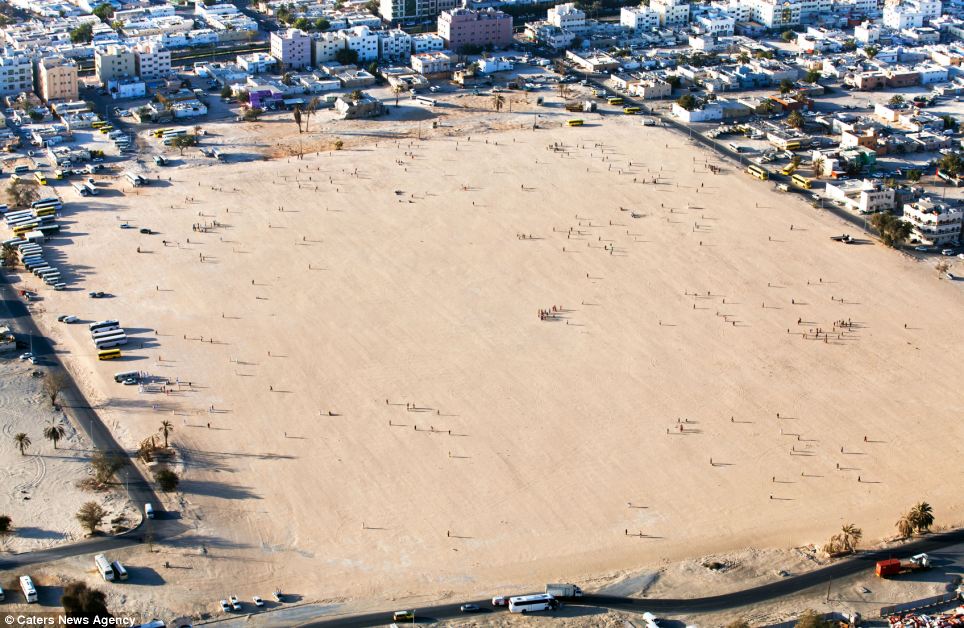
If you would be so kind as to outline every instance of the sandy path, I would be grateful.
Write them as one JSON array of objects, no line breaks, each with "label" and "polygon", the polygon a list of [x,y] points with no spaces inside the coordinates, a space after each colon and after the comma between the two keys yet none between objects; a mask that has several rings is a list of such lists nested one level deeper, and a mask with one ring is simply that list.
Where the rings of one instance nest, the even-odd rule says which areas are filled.
[{"label": "sandy path", "polygon": [[[101,196],[70,216],[79,234],[65,252],[71,263],[87,268],[82,291],[51,294],[49,311],[72,311],[90,320],[115,317],[138,332],[124,362],[97,365],[82,327],[56,328],[77,369],[86,369],[128,446],[156,429],[162,417],[175,420],[174,441],[188,456],[182,505],[198,536],[182,543],[209,546],[219,591],[232,583],[278,584],[309,597],[437,597],[453,591],[484,593],[706,552],[822,541],[846,520],[861,525],[868,540],[891,533],[896,516],[918,498],[928,498],[941,520],[961,520],[960,471],[938,462],[960,454],[960,394],[949,375],[961,369],[962,311],[960,287],[938,281],[932,271],[878,245],[846,246],[829,241],[841,223],[738,173],[714,176],[701,163],[710,157],[669,133],[610,118],[605,125],[372,147],[297,160],[162,171],[175,180],[126,196]],[[140,394],[109,382],[110,373],[132,367],[193,383],[172,394]],[[162,231],[151,237],[116,228],[120,218]],[[558,320],[540,321],[537,311],[562,305]],[[114,299],[88,300],[87,289],[111,291]],[[826,342],[812,338],[817,327],[834,331]],[[833,322],[850,319],[854,327],[835,330]],[[221,224],[198,234],[192,224]],[[210,588],[199,572],[194,591]]]}]

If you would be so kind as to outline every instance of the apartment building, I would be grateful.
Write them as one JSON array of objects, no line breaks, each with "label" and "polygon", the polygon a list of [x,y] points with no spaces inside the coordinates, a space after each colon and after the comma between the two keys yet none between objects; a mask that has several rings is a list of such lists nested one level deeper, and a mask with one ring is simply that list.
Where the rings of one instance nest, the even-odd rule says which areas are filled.
[{"label": "apartment building", "polygon": [[689,22],[690,14],[690,4],[684,0],[651,0],[650,7],[659,15],[660,26],[682,26]]},{"label": "apartment building", "polygon": [[7,48],[0,56],[0,96],[6,96],[17,95],[23,92],[33,92],[33,63],[30,57],[23,52]]},{"label": "apartment building", "polygon": [[576,8],[575,3],[565,3],[554,6],[548,9],[546,22],[553,26],[578,34],[584,32],[587,28],[585,12]]},{"label": "apartment building", "polygon": [[272,32],[270,36],[270,52],[286,70],[293,69],[302,69],[311,65],[311,39],[303,30],[291,28]]},{"label": "apartment building", "polygon": [[35,69],[37,78],[37,93],[45,102],[60,101],[75,101],[79,99],[78,82],[78,69],[76,61],[59,56],[44,58],[38,61]]},{"label": "apartment building", "polygon": [[134,52],[128,46],[116,45],[95,48],[95,73],[101,85],[106,85],[111,81],[136,76],[136,60]]},{"label": "apartment building", "polygon": [[620,13],[620,24],[624,27],[634,30],[642,30],[647,31],[659,27],[660,23],[659,16],[654,10],[647,6],[640,6],[638,7],[622,7]]},{"label": "apartment building", "polygon": [[802,0],[745,0],[750,9],[751,19],[761,24],[768,29],[782,28],[801,23]]},{"label": "apartment building", "polygon": [[438,51],[418,54],[411,56],[411,68],[422,75],[429,75],[450,72],[452,64],[451,57],[444,52]]},{"label": "apartment building", "polygon": [[379,51],[379,42],[378,35],[366,26],[358,26],[351,28],[338,31],[338,35],[343,39],[345,48],[353,50],[357,53],[359,62],[370,62],[378,59]]},{"label": "apartment building", "polygon": [[844,180],[828,182],[825,188],[825,195],[830,199],[837,202],[852,211],[863,214],[868,214],[883,211],[890,211],[894,208],[895,200],[895,190],[886,186],[880,180]]},{"label": "apartment building", "polygon": [[163,78],[168,76],[172,73],[171,62],[171,52],[163,46],[154,42],[143,42],[134,47],[136,74],[143,80],[151,80]]},{"label": "apartment building", "polygon": [[901,2],[896,2],[885,6],[883,13],[883,22],[886,27],[898,30],[921,27],[926,23],[941,16],[943,8],[941,0],[905,0]]},{"label": "apartment building", "polygon": [[412,37],[402,29],[396,27],[396,29],[377,31],[379,42],[379,53],[381,59],[396,61],[407,60],[412,52]]},{"label": "apartment building", "polygon": [[404,20],[422,19],[438,15],[438,0],[380,0],[379,9],[379,13],[386,21],[393,22]]},{"label": "apartment building", "polygon": [[443,39],[446,47],[454,51],[459,51],[465,46],[483,46],[506,47],[513,42],[512,17],[505,13],[491,8],[479,11],[464,9],[456,9],[441,13],[437,22],[438,35]]},{"label": "apartment building", "polygon": [[917,240],[926,245],[948,245],[958,243],[961,237],[962,223],[964,219],[964,211],[933,199],[924,198],[915,202],[904,204],[902,220],[911,224],[912,228],[911,240]]}]

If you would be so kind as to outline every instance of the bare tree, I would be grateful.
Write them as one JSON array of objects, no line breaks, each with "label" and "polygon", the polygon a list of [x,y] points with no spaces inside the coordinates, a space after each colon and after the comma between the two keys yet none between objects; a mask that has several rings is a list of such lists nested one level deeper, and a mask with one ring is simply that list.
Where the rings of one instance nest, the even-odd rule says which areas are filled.
[{"label": "bare tree", "polygon": [[67,386],[67,378],[63,373],[54,371],[49,371],[43,381],[42,387],[45,395],[50,399],[52,406],[57,407],[57,402],[59,395]]},{"label": "bare tree", "polygon": [[94,471],[96,481],[101,484],[106,484],[110,482],[116,472],[126,464],[126,460],[122,457],[116,454],[110,454],[102,452],[98,452],[91,458],[91,465]]},{"label": "bare tree", "polygon": [[945,260],[940,260],[935,264],[935,269],[937,273],[939,279],[943,277],[950,269],[950,264]]}]

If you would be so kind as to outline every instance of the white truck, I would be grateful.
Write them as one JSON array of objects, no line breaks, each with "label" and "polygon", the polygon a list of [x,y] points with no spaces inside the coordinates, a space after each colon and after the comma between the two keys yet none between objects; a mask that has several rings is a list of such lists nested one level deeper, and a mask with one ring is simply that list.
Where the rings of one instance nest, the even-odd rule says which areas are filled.
[{"label": "white truck", "polygon": [[551,595],[556,598],[566,598],[579,597],[583,596],[583,592],[579,586],[573,584],[551,583],[546,585],[545,593]]}]

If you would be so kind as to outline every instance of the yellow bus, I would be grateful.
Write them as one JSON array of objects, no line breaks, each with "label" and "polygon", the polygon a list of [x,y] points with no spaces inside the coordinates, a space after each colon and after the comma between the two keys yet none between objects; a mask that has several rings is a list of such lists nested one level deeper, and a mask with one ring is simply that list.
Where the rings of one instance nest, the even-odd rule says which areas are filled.
[{"label": "yellow bus", "polygon": [[120,349],[115,348],[109,349],[102,350],[98,352],[98,360],[109,360],[119,358],[122,356]]},{"label": "yellow bus", "polygon": [[633,115],[637,114],[641,112],[641,108],[637,106],[630,106],[623,109],[624,114]]},{"label": "yellow bus", "polygon": [[41,172],[35,170],[34,175],[35,180],[41,185],[47,185],[47,180],[45,175]]},{"label": "yellow bus", "polygon": [[162,129],[158,129],[151,132],[154,136],[159,138],[163,136],[166,132],[172,131],[174,129],[168,128],[164,128]]},{"label": "yellow bus", "polygon": [[19,237],[23,236],[27,233],[36,229],[39,225],[39,223],[33,222],[26,225],[22,225],[15,227],[12,231],[14,235]]},{"label": "yellow bus", "polygon": [[56,214],[56,207],[51,206],[39,208],[34,210],[35,217],[51,216]]},{"label": "yellow bus", "polygon": [[811,189],[812,185],[812,179],[803,176],[798,174],[792,174],[791,180],[793,184],[804,189]]},{"label": "yellow bus", "polygon": [[785,176],[789,176],[793,174],[797,167],[797,166],[791,163],[781,169],[781,174]]},{"label": "yellow bus", "polygon": [[610,97],[607,101],[609,105],[622,105],[625,103],[624,102],[623,98],[619,97]]},{"label": "yellow bus", "polygon": [[105,134],[107,134],[115,128],[111,125],[107,124],[99,128],[100,133]]},{"label": "yellow bus", "polygon": [[751,164],[746,171],[753,176],[761,180],[767,180],[769,177],[769,172],[765,169],[760,166],[753,164]]},{"label": "yellow bus", "polygon": [[585,122],[581,119],[571,119],[567,121],[567,125],[571,127],[582,126]]},{"label": "yellow bus", "polygon": [[801,142],[798,140],[788,140],[785,145],[785,150],[791,150],[789,151],[797,150],[801,148]]},{"label": "yellow bus", "polygon": [[91,123],[92,128],[97,129],[101,128],[107,124],[107,122],[99,120],[95,121]]}]

